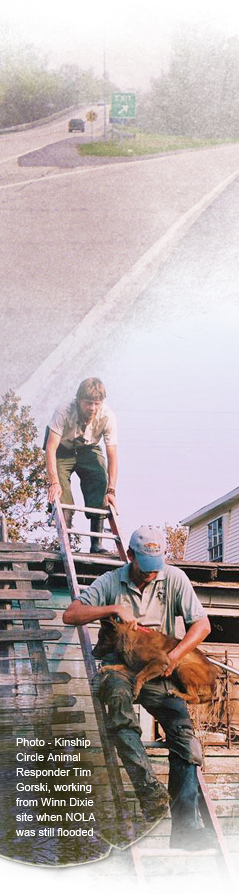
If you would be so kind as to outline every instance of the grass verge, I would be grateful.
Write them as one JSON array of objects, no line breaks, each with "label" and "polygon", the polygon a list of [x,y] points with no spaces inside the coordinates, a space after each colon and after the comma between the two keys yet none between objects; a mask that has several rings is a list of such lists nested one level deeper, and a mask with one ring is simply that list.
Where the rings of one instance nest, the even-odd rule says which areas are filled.
[{"label": "grass verge", "polygon": [[113,141],[109,138],[107,142],[94,142],[82,144],[77,147],[78,153],[82,156],[114,157],[125,156],[138,156],[157,153],[204,147],[231,142],[231,140],[202,139],[186,137],[155,134],[148,134],[132,130],[131,134],[124,137],[117,134]]}]

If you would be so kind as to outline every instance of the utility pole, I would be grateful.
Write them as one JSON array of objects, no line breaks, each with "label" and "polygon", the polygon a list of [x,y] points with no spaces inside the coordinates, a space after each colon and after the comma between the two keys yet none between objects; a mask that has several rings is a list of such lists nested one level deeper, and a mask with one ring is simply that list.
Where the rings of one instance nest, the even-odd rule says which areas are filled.
[{"label": "utility pole", "polygon": [[105,39],[105,31],[104,29],[103,44],[103,88],[104,110],[104,141],[107,142],[107,113],[106,92],[106,60]]}]

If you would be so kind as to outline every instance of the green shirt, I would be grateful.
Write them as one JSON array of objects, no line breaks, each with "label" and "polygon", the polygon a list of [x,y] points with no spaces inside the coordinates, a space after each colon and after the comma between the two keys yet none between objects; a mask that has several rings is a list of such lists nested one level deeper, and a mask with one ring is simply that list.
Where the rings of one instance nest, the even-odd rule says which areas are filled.
[{"label": "green shirt", "polygon": [[194,591],[190,581],[184,572],[177,567],[165,564],[164,568],[158,573],[156,578],[147,585],[142,593],[129,577],[130,564],[126,564],[114,571],[107,572],[95,580],[93,584],[82,592],[79,598],[82,603],[94,606],[101,606],[117,604],[131,606],[134,615],[142,625],[150,625],[160,629],[164,633],[175,635],[175,618],[180,615],[183,619],[186,629],[202,618],[206,617],[206,613]]}]

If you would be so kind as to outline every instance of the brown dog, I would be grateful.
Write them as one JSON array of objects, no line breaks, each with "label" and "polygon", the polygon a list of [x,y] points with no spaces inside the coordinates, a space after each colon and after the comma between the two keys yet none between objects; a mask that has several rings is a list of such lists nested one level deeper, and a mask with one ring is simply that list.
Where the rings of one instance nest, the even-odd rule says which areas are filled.
[{"label": "brown dog", "polygon": [[[106,665],[99,669],[101,674],[109,670],[119,670],[125,672],[132,680],[132,671],[136,672],[135,681],[133,687],[134,698],[136,699],[144,683],[159,676],[163,676],[166,669],[169,665],[168,653],[173,649],[180,640],[172,636],[166,635],[152,629],[140,627],[134,630],[129,622],[117,621],[114,615],[102,622],[97,643],[93,651],[96,658],[101,658],[113,651],[125,664]],[[210,702],[216,694],[216,679],[218,671],[201,651],[196,648],[180,659],[170,678],[173,684],[173,692],[189,703],[196,704]]]}]

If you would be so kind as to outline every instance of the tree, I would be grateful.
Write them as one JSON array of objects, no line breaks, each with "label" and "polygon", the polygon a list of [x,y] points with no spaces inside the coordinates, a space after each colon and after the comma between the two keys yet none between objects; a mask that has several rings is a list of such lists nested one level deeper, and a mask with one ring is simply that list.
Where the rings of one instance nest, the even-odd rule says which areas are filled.
[{"label": "tree", "polygon": [[221,82],[221,86],[220,101],[218,101],[218,119],[220,117],[220,132],[226,133],[229,137],[232,136],[238,139],[239,94],[239,43],[238,36],[235,35],[229,39],[224,41],[223,50],[223,76]]},{"label": "tree", "polygon": [[184,550],[187,537],[187,528],[178,525],[174,528],[166,524],[164,529],[166,537],[166,558],[176,562],[181,562],[184,557]]},{"label": "tree", "polygon": [[[23,45],[15,46],[0,40],[0,127],[5,128],[41,119],[61,110],[86,102],[95,102],[103,97],[103,82],[101,78],[96,78],[92,69],[85,71],[74,64],[62,65],[58,70],[50,69],[46,59],[42,57],[32,45]],[[110,101],[111,93],[114,88],[107,79],[106,100]]]},{"label": "tree", "polygon": [[172,44],[171,55],[167,71],[162,74],[160,78],[152,81],[151,91],[139,101],[137,118],[140,126],[157,133],[209,139],[217,139],[238,138],[239,96],[239,40],[236,35],[226,39],[224,34],[204,28],[183,28],[176,33]]},{"label": "tree", "polygon": [[33,420],[28,406],[20,406],[20,398],[10,389],[3,398],[0,408],[0,510],[6,517],[9,539],[13,540],[26,539],[26,535],[35,530],[41,521],[41,511],[46,509],[46,500],[47,480],[44,451],[36,445],[37,429]]},{"label": "tree", "polygon": [[[20,405],[20,398],[10,389],[3,398],[0,407],[0,513],[4,514],[9,539],[14,541],[29,539],[30,533],[32,540],[36,539],[41,544],[42,548],[60,548],[54,524],[49,530],[47,515],[47,491],[49,485],[45,462],[45,453],[36,443],[37,429],[30,413],[30,407]],[[71,539],[73,549],[80,551],[81,537],[77,532],[73,531]]]}]

